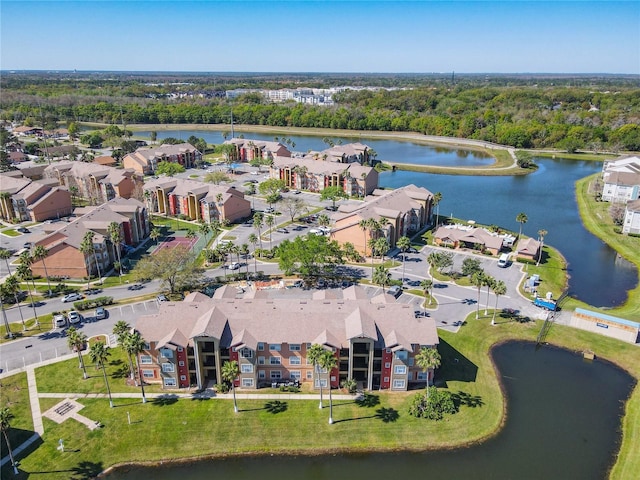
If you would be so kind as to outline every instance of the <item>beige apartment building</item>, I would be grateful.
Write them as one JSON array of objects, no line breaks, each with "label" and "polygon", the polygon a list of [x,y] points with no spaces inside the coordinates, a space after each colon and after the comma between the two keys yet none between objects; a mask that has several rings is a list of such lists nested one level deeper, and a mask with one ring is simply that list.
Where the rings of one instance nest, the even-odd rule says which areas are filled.
[{"label": "beige apartment building", "polygon": [[145,183],[144,190],[147,201],[147,207],[151,213],[166,214],[174,216],[183,214],[191,220],[202,221],[209,223],[215,220],[232,223],[251,216],[251,204],[239,190],[228,186],[211,184],[195,180],[170,177],[163,177],[149,180]]},{"label": "beige apartment building", "polygon": [[235,148],[230,157],[231,161],[244,162],[251,162],[256,159],[261,160],[272,160],[277,157],[291,157],[291,153],[286,146],[279,142],[273,141],[256,140],[239,138],[234,138],[224,142],[224,144],[233,145]]},{"label": "beige apartment building", "polygon": [[[208,387],[221,381],[221,369],[226,361],[237,361],[241,372],[235,386],[253,390],[286,379],[318,386],[337,388],[343,380],[354,378],[361,388],[370,390],[387,389],[402,391],[414,386],[423,386],[433,379],[433,371],[423,372],[415,363],[415,356],[422,347],[435,348],[439,342],[434,319],[416,318],[410,305],[397,304],[394,300],[376,302],[368,298],[361,287],[348,287],[340,299],[276,298],[250,294],[236,299],[235,291],[228,295],[229,286],[217,290],[213,299],[198,293],[189,296],[182,302],[162,302],[158,313],[140,317],[135,327],[147,343],[147,348],[139,356],[138,360],[144,380],[167,388]],[[332,372],[317,372],[307,358],[308,349],[316,343],[335,353],[338,365]]]},{"label": "beige apartment building", "polygon": [[63,217],[69,215],[72,211],[71,195],[66,188],[57,187],[55,182],[43,180],[34,181],[21,176],[17,174],[0,174],[0,217],[6,221],[32,221],[39,222]]},{"label": "beige apartment building", "polygon": [[144,175],[151,175],[156,171],[158,163],[165,161],[179,164],[183,166],[187,169],[195,167],[197,163],[202,160],[202,153],[189,143],[183,143],[174,145],[166,144],[157,146],[138,148],[135,152],[127,154],[122,161],[124,168],[132,168],[136,173]]},{"label": "beige apartment building", "polygon": [[[403,236],[410,236],[420,231],[430,223],[433,203],[433,194],[426,189],[411,184],[394,190],[376,190],[359,205],[341,205],[338,211],[332,217],[334,224],[331,230],[331,238],[343,245],[349,241],[361,254],[368,250],[368,240],[377,236],[384,236],[388,241],[391,248],[395,247],[397,240]],[[381,229],[377,232],[370,229],[362,229],[362,222],[371,219],[381,223]]]}]

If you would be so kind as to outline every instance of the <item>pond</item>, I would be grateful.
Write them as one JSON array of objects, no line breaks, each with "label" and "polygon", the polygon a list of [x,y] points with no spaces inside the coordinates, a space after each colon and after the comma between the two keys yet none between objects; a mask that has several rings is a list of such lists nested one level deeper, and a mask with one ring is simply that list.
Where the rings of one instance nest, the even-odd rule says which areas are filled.
[{"label": "pond", "polygon": [[538,349],[531,342],[509,342],[493,348],[492,353],[507,399],[507,422],[498,435],[481,444],[455,450],[406,453],[305,456],[268,456],[233,458],[170,466],[122,468],[106,477],[113,480],[152,478],[156,480],[191,480],[210,479],[212,475],[227,480],[255,479],[274,480],[293,474],[299,479],[364,480],[386,478],[431,478],[512,480],[518,478],[533,480],[561,479],[602,480],[614,462],[620,441],[620,419],[624,412],[624,400],[629,396],[634,384],[633,380],[626,372],[604,361],[585,361],[579,354],[548,346]]},{"label": "pond", "polygon": [[[395,188],[412,183],[443,195],[440,205],[440,214],[499,226],[517,231],[521,225],[514,220],[519,212],[525,212],[529,221],[523,225],[523,233],[535,238],[540,229],[548,230],[544,241],[561,251],[569,264],[569,294],[591,305],[599,307],[612,307],[625,303],[627,292],[638,284],[638,273],[635,266],[622,258],[611,248],[584,228],[578,213],[574,185],[576,180],[600,171],[602,163],[561,159],[535,158],[540,168],[536,172],[525,176],[474,176],[440,175],[407,171],[385,172],[380,175],[381,187]],[[363,137],[358,140],[376,149],[379,159],[393,159],[402,163],[424,163],[436,165],[474,166],[488,160],[485,155],[477,152],[425,146],[394,140],[367,139]],[[190,130],[158,131],[158,138],[174,137],[186,139],[191,135],[203,138],[210,143],[218,144],[224,141],[221,132]],[[320,150],[327,148],[321,137],[305,136],[289,136],[297,151]],[[243,132],[246,138],[273,140],[274,134]],[[148,136],[149,132],[135,132],[139,136]],[[355,140],[343,138],[344,144]],[[340,137],[331,137],[334,142]]]}]

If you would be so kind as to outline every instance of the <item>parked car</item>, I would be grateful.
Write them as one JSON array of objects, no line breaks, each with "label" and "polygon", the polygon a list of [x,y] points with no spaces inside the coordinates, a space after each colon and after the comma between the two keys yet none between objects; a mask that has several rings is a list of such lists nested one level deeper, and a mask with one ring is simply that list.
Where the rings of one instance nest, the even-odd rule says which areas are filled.
[{"label": "parked car", "polygon": [[280,228],[276,230],[279,233],[281,233],[286,234],[290,232],[285,228]]},{"label": "parked car", "polygon": [[230,270],[238,270],[240,268],[240,264],[237,262],[232,262],[231,264],[226,267]]},{"label": "parked car", "polygon": [[275,211],[276,210],[272,207],[269,207],[265,209],[265,213],[274,213]]},{"label": "parked car", "polygon": [[402,293],[402,289],[401,287],[397,285],[393,285],[388,289],[386,293],[391,295],[396,298],[398,298]]},{"label": "parked car", "polygon": [[82,295],[78,293],[71,293],[62,297],[62,302],[65,303],[72,302],[83,299]]},{"label": "parked car", "polygon": [[30,233],[30,230],[28,228],[24,227],[18,227],[16,230],[21,233],[26,234],[26,233]]},{"label": "parked car", "polygon": [[128,290],[133,290],[131,291],[139,290],[145,287],[141,284],[137,283],[137,284],[130,285],[128,288]]},{"label": "parked car", "polygon": [[98,307],[95,311],[95,319],[98,320],[104,319],[107,318],[107,312],[104,307]]},{"label": "parked car", "polygon": [[296,189],[297,190],[292,190],[291,193],[296,194],[296,195],[301,193],[301,191]]},{"label": "parked car", "polygon": [[409,253],[418,253],[418,250],[415,248],[411,247],[406,251]]},{"label": "parked car", "polygon": [[68,320],[70,325],[78,324],[80,323],[82,318],[79,312],[73,310],[68,313]]},{"label": "parked car", "polygon": [[161,294],[156,297],[157,302],[168,302],[169,300],[167,296],[163,294]]},{"label": "parked car", "polygon": [[23,244],[23,248],[27,249],[31,249],[33,247],[33,243],[31,242],[26,242]]},{"label": "parked car", "polygon": [[67,325],[67,321],[64,315],[60,314],[56,314],[53,318],[55,328],[63,328]]},{"label": "parked car", "polygon": [[102,292],[102,290],[97,288],[92,288],[85,290],[85,294],[90,295],[98,294]]}]

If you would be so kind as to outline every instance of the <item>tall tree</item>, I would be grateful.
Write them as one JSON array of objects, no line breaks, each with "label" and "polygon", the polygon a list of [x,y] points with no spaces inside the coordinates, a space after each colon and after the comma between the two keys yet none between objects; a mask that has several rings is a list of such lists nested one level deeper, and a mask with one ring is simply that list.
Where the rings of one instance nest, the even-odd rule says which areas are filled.
[{"label": "tall tree", "polygon": [[20,475],[14,458],[11,444],[9,440],[8,433],[11,427],[11,420],[13,419],[13,415],[8,407],[3,407],[0,411],[0,430],[2,431],[5,441],[9,455],[11,465],[13,469],[14,475]]},{"label": "tall tree", "polygon": [[442,193],[440,192],[436,192],[433,196],[433,204],[436,208],[436,227],[438,226],[439,222],[439,206],[442,199]]},{"label": "tall tree", "polygon": [[12,254],[9,250],[4,248],[0,248],[0,259],[5,261],[8,273],[9,275],[11,272],[10,265],[8,260],[11,258]]},{"label": "tall tree", "polygon": [[145,350],[146,343],[138,331],[127,334],[123,346],[129,357],[133,356],[135,360],[135,371],[138,373],[142,396],[143,403],[146,403],[146,397],[144,389],[144,379],[138,361],[138,355]]},{"label": "tall tree", "polygon": [[422,347],[420,351],[415,355],[415,362],[417,366],[421,368],[423,372],[427,373],[427,399],[429,396],[429,371],[434,370],[440,367],[441,363],[441,357],[439,353],[436,348]]},{"label": "tall tree", "polygon": [[36,303],[34,300],[32,290],[28,286],[28,280],[30,279],[33,287],[33,291],[37,291],[36,290],[35,284],[30,266],[26,263],[20,263],[17,267],[15,271],[16,276],[23,281],[27,283],[27,290],[30,297],[31,303],[32,308],[34,312],[35,321],[35,325],[39,327],[39,319],[37,313],[36,307]]},{"label": "tall tree", "polygon": [[307,358],[309,362],[313,365],[315,371],[319,386],[320,392],[320,396],[319,409],[323,409],[323,399],[322,401],[323,394],[321,377],[320,362],[323,355],[326,350],[321,345],[317,344],[313,344],[307,351]]},{"label": "tall tree", "polygon": [[155,227],[151,229],[149,237],[150,237],[152,241],[154,241],[157,246],[157,241],[158,239],[161,235],[160,230],[156,227]]},{"label": "tall tree", "polygon": [[333,369],[338,365],[338,361],[333,352],[328,350],[324,350],[322,354],[318,360],[319,364],[322,369],[327,371],[327,375],[329,396],[329,418],[328,423],[333,425],[332,408],[332,397],[331,374]]},{"label": "tall tree", "polygon": [[324,188],[321,192],[320,198],[322,201],[326,200],[330,200],[332,203],[332,209],[336,211],[336,204],[335,206],[337,200],[344,199],[348,198],[348,196],[340,186],[332,186]]},{"label": "tall tree", "polygon": [[254,214],[253,221],[253,226],[256,231],[257,231],[257,235],[260,245],[260,250],[262,254],[262,245],[261,230],[264,224],[263,221],[264,221],[264,217],[262,213],[258,212]]},{"label": "tall tree", "polygon": [[195,255],[185,246],[179,245],[174,248],[168,249],[162,249],[154,254],[146,256],[139,260],[132,272],[134,278],[142,279],[155,278],[160,279],[164,287],[168,287],[172,295],[180,288],[187,285],[192,285],[200,282],[202,275],[202,271],[196,263]]},{"label": "tall tree", "polygon": [[121,258],[121,244],[123,237],[121,230],[121,226],[116,222],[111,222],[107,228],[107,233],[113,247],[115,251],[119,268],[119,275],[121,278],[122,274],[121,265],[122,267]]},{"label": "tall tree", "polygon": [[476,320],[479,319],[480,303],[480,291],[485,282],[485,274],[483,270],[475,272],[471,277],[471,284],[477,288],[477,303]]},{"label": "tall tree", "polygon": [[[91,231],[87,231],[84,236],[80,246],[80,250],[85,256],[92,256],[96,265],[98,276],[99,281],[102,277],[99,263],[96,254],[96,250],[94,244],[95,233]],[[88,268],[87,285],[88,289],[90,285],[91,270],[92,269]]]},{"label": "tall tree", "polygon": [[254,255],[253,253],[254,259],[254,273],[257,273],[257,255],[255,254],[256,246],[258,243],[258,238],[255,233],[251,233],[248,238],[248,241],[253,245],[254,251]]},{"label": "tall tree", "polygon": [[382,264],[376,266],[373,274],[372,283],[379,285],[383,288],[390,283],[390,274],[388,269]]},{"label": "tall tree", "polygon": [[41,261],[43,266],[48,287],[48,293],[50,297],[52,293],[48,272],[45,261],[45,259],[48,255],[48,250],[44,246],[40,245],[36,245],[33,251],[32,255],[35,261]]},{"label": "tall tree", "polygon": [[208,243],[208,235],[212,230],[210,224],[206,223],[207,222],[203,222],[199,224],[198,229],[199,233],[200,233],[204,236],[205,240],[205,248]]},{"label": "tall tree", "polygon": [[433,281],[428,279],[425,279],[420,282],[420,285],[424,292],[425,298],[427,297],[427,294],[429,294],[429,300],[428,304],[431,305],[432,303],[432,296],[431,291],[433,287]]},{"label": "tall tree", "polygon": [[223,365],[221,370],[221,374],[224,381],[230,382],[233,394],[234,410],[235,413],[238,413],[238,409],[236,397],[235,386],[235,379],[239,376],[240,372],[238,362],[234,360],[235,361],[226,361]]},{"label": "tall tree", "polygon": [[112,333],[116,336],[118,344],[122,345],[123,344],[127,334],[129,334],[131,330],[131,326],[124,320],[120,320],[116,322],[113,328]]},{"label": "tall tree", "polygon": [[[191,241],[192,240],[197,237],[197,233],[192,229],[188,229],[186,233],[185,237]],[[193,252],[193,245],[194,247],[193,243],[190,247],[190,248]]]},{"label": "tall tree", "polygon": [[84,348],[87,340],[87,336],[82,332],[78,330],[72,326],[67,331],[67,341],[69,349],[77,353],[79,361],[79,366],[83,372],[83,379],[87,379],[87,374],[82,353],[82,351]]},{"label": "tall tree", "polygon": [[539,251],[536,265],[537,267],[540,263],[543,250],[544,240],[545,235],[549,232],[545,231],[547,230],[541,229],[538,231],[538,235],[540,243]]},{"label": "tall tree", "polygon": [[396,243],[396,245],[400,250],[402,254],[402,261],[403,267],[402,274],[402,278],[403,284],[405,279],[405,254],[409,249],[411,247],[411,243],[410,239],[406,236],[401,236]]},{"label": "tall tree", "polygon": [[499,280],[494,283],[492,287],[495,297],[495,307],[491,324],[495,325],[496,314],[498,306],[498,297],[502,295],[506,294],[507,289],[506,285],[503,281]]},{"label": "tall tree", "polygon": [[281,202],[281,208],[288,213],[291,219],[292,224],[294,222],[296,217],[307,210],[307,207],[305,203],[301,198],[293,197],[286,197]]},{"label": "tall tree", "polygon": [[369,230],[371,224],[370,219],[361,219],[358,224],[359,228],[363,230],[364,238],[364,255],[366,258],[367,251],[367,247],[368,243],[367,234]]},{"label": "tall tree", "polygon": [[520,225],[518,238],[521,238],[523,225],[528,222],[528,218],[527,216],[523,211],[516,216],[516,221],[521,224]]},{"label": "tall tree", "polygon": [[20,283],[15,275],[10,275],[5,278],[5,282],[2,287],[6,293],[13,296],[15,300],[18,309],[22,324],[23,330],[24,331],[28,330],[27,329],[22,311],[18,294],[21,290],[20,287]]},{"label": "tall tree", "polygon": [[97,368],[101,368],[103,372],[104,379],[108,395],[110,407],[113,408],[113,402],[109,385],[107,377],[105,363],[110,355],[110,349],[102,342],[96,342],[90,347],[89,354],[91,361],[95,363]]},{"label": "tall tree", "polygon": [[485,274],[484,280],[484,284],[487,288],[487,299],[485,304],[485,308],[484,315],[486,316],[488,312],[489,298],[490,292],[494,285],[496,281],[496,279],[492,276],[488,274]]},{"label": "tall tree", "polygon": [[272,232],[273,228],[276,224],[276,219],[274,215],[266,215],[265,218],[265,223],[268,228],[269,234],[269,245],[270,251],[272,248]]}]

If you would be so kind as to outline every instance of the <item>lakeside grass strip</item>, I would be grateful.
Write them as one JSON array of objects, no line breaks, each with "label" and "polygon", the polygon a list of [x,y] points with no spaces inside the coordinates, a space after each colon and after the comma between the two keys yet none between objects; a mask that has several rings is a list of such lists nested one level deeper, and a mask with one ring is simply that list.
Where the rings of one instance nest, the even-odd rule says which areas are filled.
[{"label": "lakeside grass strip", "polygon": [[[448,389],[453,392],[461,391],[480,399],[484,405],[475,408],[463,407],[459,413],[441,422],[431,422],[409,416],[407,410],[412,393],[371,392],[379,396],[380,404],[362,408],[349,401],[336,401],[334,407],[335,425],[327,425],[328,409],[318,410],[317,401],[289,400],[285,412],[274,414],[265,409],[265,401],[239,400],[240,414],[233,414],[232,400],[179,400],[151,401],[145,405],[134,399],[114,399],[116,408],[110,409],[106,398],[82,398],[83,414],[102,423],[104,428],[92,431],[77,422],[69,421],[59,425],[45,419],[44,443],[20,461],[22,469],[28,472],[47,471],[50,479],[69,478],[69,472],[84,463],[99,471],[122,462],[155,462],[207,456],[226,456],[231,454],[300,452],[312,454],[329,450],[354,451],[412,449],[418,450],[453,447],[481,441],[495,434],[506,419],[504,400],[489,353],[490,346],[512,339],[534,340],[542,323],[505,322],[495,327],[490,326],[490,315],[475,321],[473,312],[459,333],[440,331],[443,366],[436,377],[446,380]],[[635,346],[587,332],[554,325],[548,337],[549,342],[575,351],[592,350],[598,359],[605,358],[624,368],[636,378],[640,378],[640,350]],[[640,470],[640,405],[640,390],[636,384],[626,408],[622,447],[610,478],[616,480],[631,478]],[[38,386],[61,392],[72,392],[82,380],[77,360],[37,369]],[[460,381],[459,365],[451,360],[462,355],[477,367],[475,381]],[[383,423],[376,411],[382,408],[393,409],[400,414],[397,422]],[[58,438],[64,438],[68,449],[77,451],[65,456],[56,451]],[[104,392],[104,383],[93,367],[89,367],[96,378],[93,392]],[[109,373],[124,358],[115,351],[112,359],[117,363],[109,366]],[[132,425],[127,423],[127,411],[131,415]],[[113,389],[119,380],[110,379]],[[140,443],[141,438],[146,439],[143,447]],[[54,470],[51,458],[56,458]]]}]

